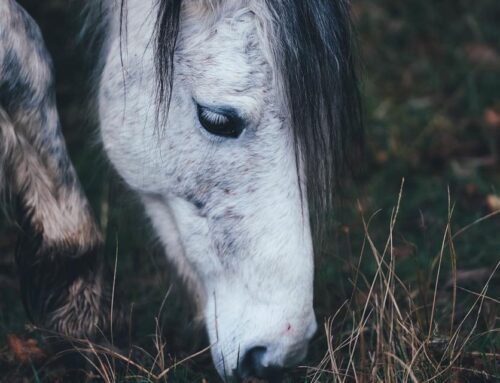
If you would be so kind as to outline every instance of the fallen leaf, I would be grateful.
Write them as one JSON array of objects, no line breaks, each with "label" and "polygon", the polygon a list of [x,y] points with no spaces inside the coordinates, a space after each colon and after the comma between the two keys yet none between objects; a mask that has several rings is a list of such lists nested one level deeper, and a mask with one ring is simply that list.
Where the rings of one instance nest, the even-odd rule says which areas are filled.
[{"label": "fallen leaf", "polygon": [[379,164],[384,164],[388,161],[389,157],[387,151],[382,150],[375,152],[375,161]]},{"label": "fallen leaf", "polygon": [[465,186],[465,191],[468,196],[472,196],[476,194],[478,190],[478,189],[476,185],[471,183],[467,183]]},{"label": "fallen leaf", "polygon": [[492,194],[491,194],[486,197],[486,203],[490,211],[492,212],[500,210],[500,196]]},{"label": "fallen leaf", "polygon": [[[456,276],[456,280],[457,284],[463,285],[472,284],[470,283],[479,284],[483,284],[488,278],[491,274],[492,270],[488,268],[476,268],[478,269],[466,270],[457,270]],[[450,278],[446,284],[446,287],[450,287],[453,286],[453,280]]]},{"label": "fallen leaf", "polygon": [[342,225],[341,227],[341,231],[345,234],[349,234],[350,233],[350,229],[349,226],[346,225]]},{"label": "fallen leaf", "polygon": [[492,47],[486,44],[478,43],[471,43],[465,45],[465,53],[469,61],[473,63],[490,67],[497,68],[500,66],[500,56],[496,50]]},{"label": "fallen leaf", "polygon": [[494,109],[492,108],[487,108],[484,112],[483,118],[486,124],[487,125],[491,127],[499,127],[500,125],[500,113]]},{"label": "fallen leaf", "polygon": [[403,245],[395,246],[393,248],[393,256],[398,259],[405,259],[413,255],[414,253],[414,247],[408,244],[401,244]]},{"label": "fallen leaf", "polygon": [[7,343],[16,360],[22,363],[26,363],[32,361],[39,361],[45,358],[46,356],[44,351],[38,347],[38,341],[32,338],[24,340],[13,334],[9,334],[7,337]]}]

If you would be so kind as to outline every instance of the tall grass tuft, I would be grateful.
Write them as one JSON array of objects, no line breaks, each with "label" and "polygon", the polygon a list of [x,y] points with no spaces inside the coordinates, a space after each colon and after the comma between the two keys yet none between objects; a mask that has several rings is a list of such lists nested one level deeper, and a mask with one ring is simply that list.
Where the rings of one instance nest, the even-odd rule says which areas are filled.
[{"label": "tall grass tuft", "polygon": [[[391,214],[387,240],[378,248],[370,234],[370,219],[366,220],[360,207],[364,229],[364,242],[358,264],[353,266],[353,294],[324,325],[327,347],[324,357],[317,366],[307,368],[308,381],[313,382],[467,382],[500,382],[500,354],[494,349],[489,351],[473,349],[478,340],[500,330],[494,327],[479,331],[485,301],[498,305],[500,301],[487,295],[490,284],[500,265],[496,263],[480,293],[460,288],[475,297],[469,307],[461,307],[459,316],[457,312],[457,258],[454,240],[473,226],[500,213],[494,212],[453,233],[452,226],[453,206],[448,192],[448,220],[443,232],[440,250],[433,261],[428,277],[415,286],[399,278],[396,272],[394,234],[403,192],[403,180],[397,202]],[[376,265],[374,276],[370,279],[360,271],[360,266],[366,256],[373,257]],[[451,288],[443,284],[443,266],[445,257],[449,257]]]}]

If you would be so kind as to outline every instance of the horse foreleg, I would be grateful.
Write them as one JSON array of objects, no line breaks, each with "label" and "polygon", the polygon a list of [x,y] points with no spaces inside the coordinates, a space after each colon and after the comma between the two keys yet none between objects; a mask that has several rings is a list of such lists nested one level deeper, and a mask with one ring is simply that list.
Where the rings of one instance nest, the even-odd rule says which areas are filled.
[{"label": "horse foreleg", "polygon": [[106,334],[109,323],[109,290],[103,283],[103,268],[99,253],[102,243],[102,238],[89,205],[83,193],[65,146],[55,102],[55,93],[51,61],[37,25],[22,8],[11,0],[0,4],[0,18],[2,25],[0,32],[0,158],[4,181],[10,192],[18,197],[21,216],[22,239],[18,243],[17,260],[24,302],[28,312],[36,323],[56,332],[75,337],[95,337],[100,334]]}]

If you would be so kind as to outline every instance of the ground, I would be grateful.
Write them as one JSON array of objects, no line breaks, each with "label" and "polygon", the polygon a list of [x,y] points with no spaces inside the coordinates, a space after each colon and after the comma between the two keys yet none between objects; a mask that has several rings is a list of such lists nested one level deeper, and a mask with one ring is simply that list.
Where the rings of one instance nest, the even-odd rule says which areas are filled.
[{"label": "ground", "polygon": [[[423,1],[357,0],[352,2],[360,44],[367,143],[366,156],[355,179],[345,183],[334,212],[327,212],[330,224],[323,241],[316,245],[316,278],[315,305],[320,328],[312,343],[308,359],[288,376],[288,382],[371,381],[426,381],[475,382],[500,380],[500,277],[495,268],[500,260],[500,204],[500,5],[497,0],[427,2]],[[39,22],[55,62],[59,107],[70,152],[87,194],[107,235],[106,254],[111,265],[118,256],[117,284],[133,320],[128,341],[135,351],[128,356],[138,367],[98,350],[95,381],[123,381],[218,382],[208,352],[201,353],[157,379],[164,369],[207,346],[203,329],[194,322],[192,305],[166,263],[136,200],[110,169],[95,139],[82,96],[88,94],[87,66],[73,37],[77,26],[74,9],[65,0],[20,1]],[[43,337],[30,326],[20,301],[13,258],[16,238],[15,226],[2,218],[0,236],[0,382],[67,382],[67,367],[47,354]],[[159,355],[155,342],[162,344],[160,358],[156,362],[146,354]]]}]

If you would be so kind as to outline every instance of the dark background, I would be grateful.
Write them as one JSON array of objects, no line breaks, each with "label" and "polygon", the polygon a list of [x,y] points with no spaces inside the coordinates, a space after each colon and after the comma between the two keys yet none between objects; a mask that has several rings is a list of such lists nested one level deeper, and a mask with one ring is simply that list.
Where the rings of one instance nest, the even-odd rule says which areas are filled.
[{"label": "dark background", "polygon": [[[450,225],[452,233],[500,208],[500,4],[497,0],[463,1],[422,1],[361,0],[352,2],[360,43],[367,140],[366,163],[360,164],[361,174],[354,182],[347,182],[331,220],[325,243],[317,246],[316,306],[319,323],[334,314],[353,291],[349,265],[358,263],[365,236],[361,215],[367,219],[374,214],[369,230],[374,242],[383,248],[389,232],[389,221],[404,176],[405,181],[397,224],[392,236],[397,272],[414,293],[422,307],[428,307],[436,271],[436,261],[448,219],[449,201],[454,207]],[[76,37],[79,29],[78,10],[74,3],[63,0],[19,1],[39,23],[55,63],[58,103],[68,147],[86,192],[107,236],[106,254],[111,263],[118,257],[118,285],[133,318],[130,339],[132,344],[151,350],[161,303],[166,292],[171,289],[160,319],[163,328],[160,337],[166,343],[167,365],[206,346],[205,334],[194,324],[191,304],[171,273],[136,200],[110,169],[97,141],[95,118],[92,114],[89,76],[91,63],[84,54],[85,42],[78,43]],[[8,335],[26,339],[39,339],[39,334],[29,331],[18,293],[13,256],[16,235],[15,226],[4,219],[0,226],[0,381],[43,381],[64,380],[64,371],[52,371],[42,362],[22,362],[6,340]],[[500,218],[496,216],[474,226],[455,240],[458,284],[471,291],[480,291],[500,257]],[[170,374],[170,381],[217,381],[206,352]],[[490,301],[478,327],[486,331],[498,329],[499,277],[494,275],[487,294],[498,302]],[[443,320],[449,316],[450,260],[446,257],[438,280],[442,291],[438,296]],[[321,326],[306,365],[317,366],[327,348]],[[493,330],[491,335],[470,346],[482,352],[500,349],[500,338]],[[456,317],[464,316],[473,296],[460,291]],[[369,279],[376,270],[374,259],[365,257],[360,268]],[[298,369],[292,381],[304,381],[305,369]]]}]

